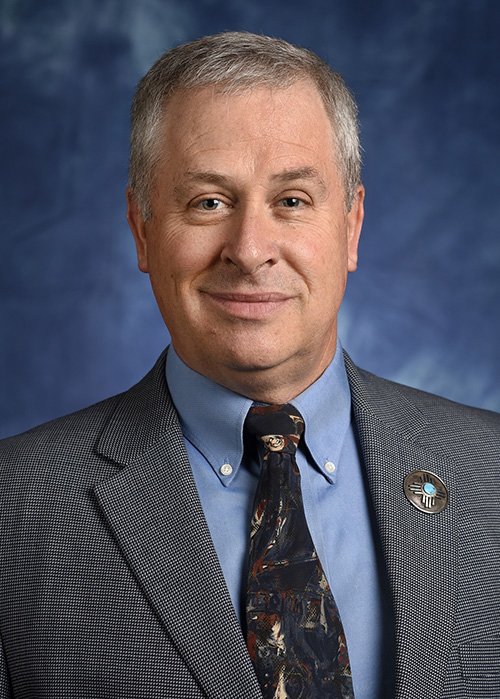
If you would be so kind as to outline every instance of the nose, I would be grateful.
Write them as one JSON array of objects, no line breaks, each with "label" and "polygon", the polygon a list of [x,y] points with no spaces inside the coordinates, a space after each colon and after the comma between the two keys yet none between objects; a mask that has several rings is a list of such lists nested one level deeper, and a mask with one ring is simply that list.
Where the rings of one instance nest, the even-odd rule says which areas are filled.
[{"label": "nose", "polygon": [[260,212],[256,206],[246,206],[237,216],[233,217],[221,253],[221,259],[226,264],[235,266],[244,274],[254,274],[262,268],[274,265],[278,260],[278,245],[272,234],[272,221],[266,218],[265,214]]}]

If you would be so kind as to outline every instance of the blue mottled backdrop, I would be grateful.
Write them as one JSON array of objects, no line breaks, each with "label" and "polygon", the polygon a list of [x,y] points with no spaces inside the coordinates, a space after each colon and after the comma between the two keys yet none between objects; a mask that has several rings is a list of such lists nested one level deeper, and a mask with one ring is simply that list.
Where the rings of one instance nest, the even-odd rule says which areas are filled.
[{"label": "blue mottled backdrop", "polygon": [[367,211],[359,271],[352,275],[341,322],[342,341],[359,364],[378,373],[467,403],[499,410],[500,194],[498,167],[500,136],[500,3],[496,0],[293,0],[78,0],[1,0],[0,5],[1,51],[0,55],[1,223],[0,250],[0,434],[6,435],[90,403],[129,386],[147,370],[168,339],[145,277],[136,270],[133,245],[124,217],[129,104],[136,82],[161,52],[177,43],[220,30],[241,29],[277,35],[314,49],[344,75],[359,100],[364,150]]}]

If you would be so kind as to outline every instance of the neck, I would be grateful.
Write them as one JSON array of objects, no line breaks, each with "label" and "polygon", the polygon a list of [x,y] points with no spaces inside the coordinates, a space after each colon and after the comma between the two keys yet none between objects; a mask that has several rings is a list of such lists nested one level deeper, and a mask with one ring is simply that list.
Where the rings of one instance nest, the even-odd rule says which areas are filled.
[{"label": "neck", "polygon": [[[280,365],[265,369],[244,369],[232,367],[216,367],[216,370],[210,371],[211,367],[203,367],[202,371],[186,363],[191,368],[215,382],[234,392],[254,401],[270,404],[285,404],[290,402],[304,391],[320,377],[332,361],[335,354],[335,348],[333,352],[322,356],[320,361],[310,365],[305,360],[294,363],[294,367]],[[308,371],[304,371],[307,366]]]},{"label": "neck", "polygon": [[284,382],[282,376],[279,381],[270,376],[263,376],[261,371],[254,375],[238,376],[228,380],[220,377],[217,382],[229,389],[254,401],[269,404],[285,404],[291,402],[297,396],[307,389],[310,385],[316,381],[326,368],[326,365],[318,372],[307,376],[303,376],[294,380],[289,379]]}]

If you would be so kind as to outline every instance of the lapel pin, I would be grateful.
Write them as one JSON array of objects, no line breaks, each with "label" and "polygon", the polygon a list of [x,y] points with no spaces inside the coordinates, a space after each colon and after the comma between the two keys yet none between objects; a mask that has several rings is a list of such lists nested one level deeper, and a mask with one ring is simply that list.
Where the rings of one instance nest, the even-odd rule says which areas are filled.
[{"label": "lapel pin", "polygon": [[434,514],[442,511],[448,505],[448,492],[446,487],[442,480],[432,472],[421,470],[414,470],[405,477],[404,484],[404,491],[407,498],[412,505],[421,511]]}]

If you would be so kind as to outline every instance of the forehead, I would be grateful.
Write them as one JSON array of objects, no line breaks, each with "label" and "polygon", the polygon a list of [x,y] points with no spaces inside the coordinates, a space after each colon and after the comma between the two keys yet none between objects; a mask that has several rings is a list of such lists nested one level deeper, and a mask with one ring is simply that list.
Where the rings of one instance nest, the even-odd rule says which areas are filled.
[{"label": "forehead", "polygon": [[332,161],[335,140],[330,120],[318,89],[310,80],[301,80],[286,87],[257,86],[236,92],[224,90],[215,86],[179,90],[169,98],[161,125],[159,142],[166,158],[177,163],[180,158],[209,160],[226,154],[227,158],[245,153],[250,160],[261,159],[297,159],[297,165],[317,164],[318,159]]}]

